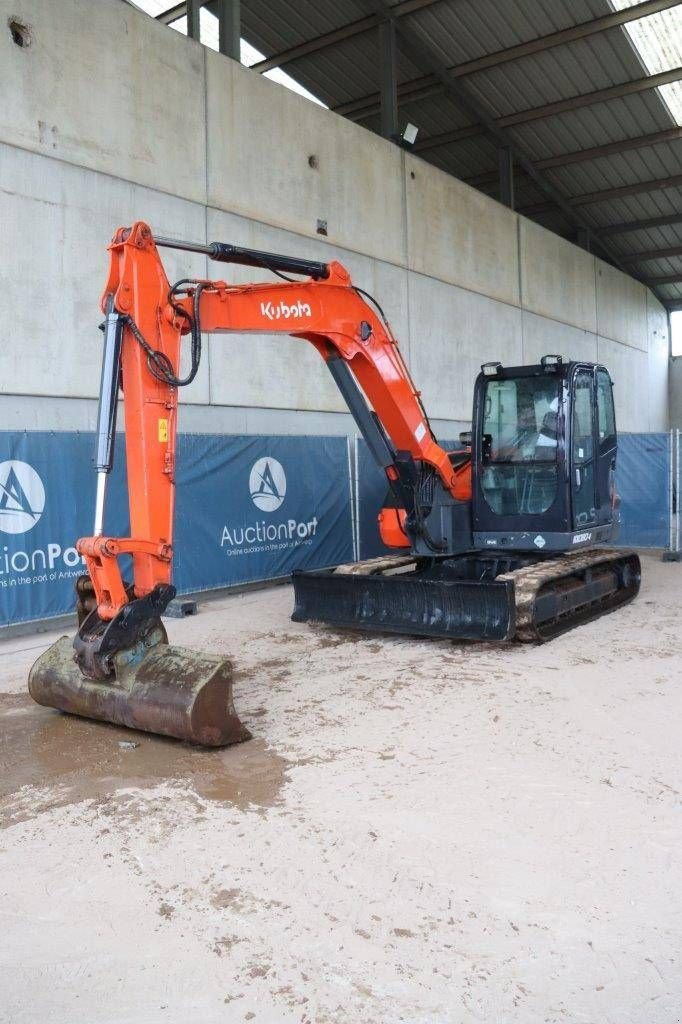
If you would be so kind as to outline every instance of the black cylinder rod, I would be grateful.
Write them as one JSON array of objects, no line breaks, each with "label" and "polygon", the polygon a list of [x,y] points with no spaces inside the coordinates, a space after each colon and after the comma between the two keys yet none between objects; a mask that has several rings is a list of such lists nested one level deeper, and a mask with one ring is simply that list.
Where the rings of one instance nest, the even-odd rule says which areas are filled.
[{"label": "black cylinder rod", "polygon": [[223,242],[198,243],[162,237],[154,237],[157,246],[179,249],[203,254],[215,261],[262,268],[277,272],[287,272],[304,275],[317,279],[326,279],[329,275],[329,267],[327,263],[246,248]]}]

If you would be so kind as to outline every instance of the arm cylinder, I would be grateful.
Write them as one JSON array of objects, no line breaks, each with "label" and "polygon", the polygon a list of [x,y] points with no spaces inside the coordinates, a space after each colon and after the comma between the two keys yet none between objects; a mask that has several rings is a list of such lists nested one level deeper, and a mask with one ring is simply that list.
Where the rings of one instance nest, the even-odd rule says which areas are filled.
[{"label": "arm cylinder", "polygon": [[317,280],[329,278],[329,268],[328,263],[246,248],[223,242],[197,243],[158,236],[154,240],[157,246],[173,248],[205,254],[214,261],[263,268],[278,272],[288,272],[308,276]]}]

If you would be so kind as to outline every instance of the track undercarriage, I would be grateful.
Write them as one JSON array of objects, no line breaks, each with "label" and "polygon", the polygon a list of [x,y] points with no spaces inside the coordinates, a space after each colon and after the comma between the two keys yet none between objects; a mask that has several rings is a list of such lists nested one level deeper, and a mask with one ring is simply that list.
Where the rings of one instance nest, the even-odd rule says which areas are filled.
[{"label": "track undercarriage", "polygon": [[294,573],[295,606],[292,618],[296,621],[317,621],[346,628],[467,640],[542,642],[626,604],[638,594],[641,575],[639,556],[633,551],[598,548],[544,558],[525,555],[478,552],[447,558],[384,557],[341,567],[337,570]]}]

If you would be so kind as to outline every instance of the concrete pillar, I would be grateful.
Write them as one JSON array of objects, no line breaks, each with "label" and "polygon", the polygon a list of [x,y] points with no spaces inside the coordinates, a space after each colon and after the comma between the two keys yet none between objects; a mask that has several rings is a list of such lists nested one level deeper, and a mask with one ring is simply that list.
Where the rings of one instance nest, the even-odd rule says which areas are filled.
[{"label": "concrete pillar", "polygon": [[382,136],[389,139],[396,139],[398,134],[398,111],[396,65],[396,47],[395,24],[391,19],[379,23],[380,70],[381,129]]},{"label": "concrete pillar", "polygon": [[219,20],[219,52],[239,62],[240,58],[241,30],[241,0],[217,0],[213,9]]}]

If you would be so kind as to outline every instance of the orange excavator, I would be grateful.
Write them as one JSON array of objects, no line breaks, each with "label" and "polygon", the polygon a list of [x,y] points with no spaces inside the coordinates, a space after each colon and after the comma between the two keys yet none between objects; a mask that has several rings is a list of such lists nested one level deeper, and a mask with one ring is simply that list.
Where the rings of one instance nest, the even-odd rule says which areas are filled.
[{"label": "orange excavator", "polygon": [[[291,334],[312,344],[326,363],[374,459],[385,472],[389,497],[378,518],[381,539],[400,554],[327,571],[294,572],[295,619],[358,629],[473,640],[543,640],[632,600],[640,585],[640,562],[635,552],[600,547],[614,538],[619,514],[614,478],[617,441],[611,381],[606,367],[547,355],[538,365],[515,367],[484,363],[475,385],[472,430],[460,435],[461,451],[448,452],[438,443],[385,316],[375,299],[355,286],[340,263],[317,262],[220,243],[198,244],[153,236],[150,226],[140,222],[117,231],[110,246],[110,268],[102,298],[104,342],[97,435],[97,486],[93,536],[77,541],[88,572],[76,582],[78,631],[74,640],[63,636],[40,657],[30,672],[29,691],[38,703],[73,713],[207,745],[226,745],[249,737],[234,709],[230,661],[170,645],[161,618],[172,598],[173,529],[178,391],[197,376],[203,332]],[[158,253],[161,246],[203,253],[214,261],[264,268],[284,281],[241,285],[187,278],[170,285]],[[123,391],[131,537],[109,537],[104,531],[106,483],[113,465],[118,392]],[[191,335],[191,368],[180,376],[181,338]],[[123,579],[119,559],[132,558],[132,581]]]}]

